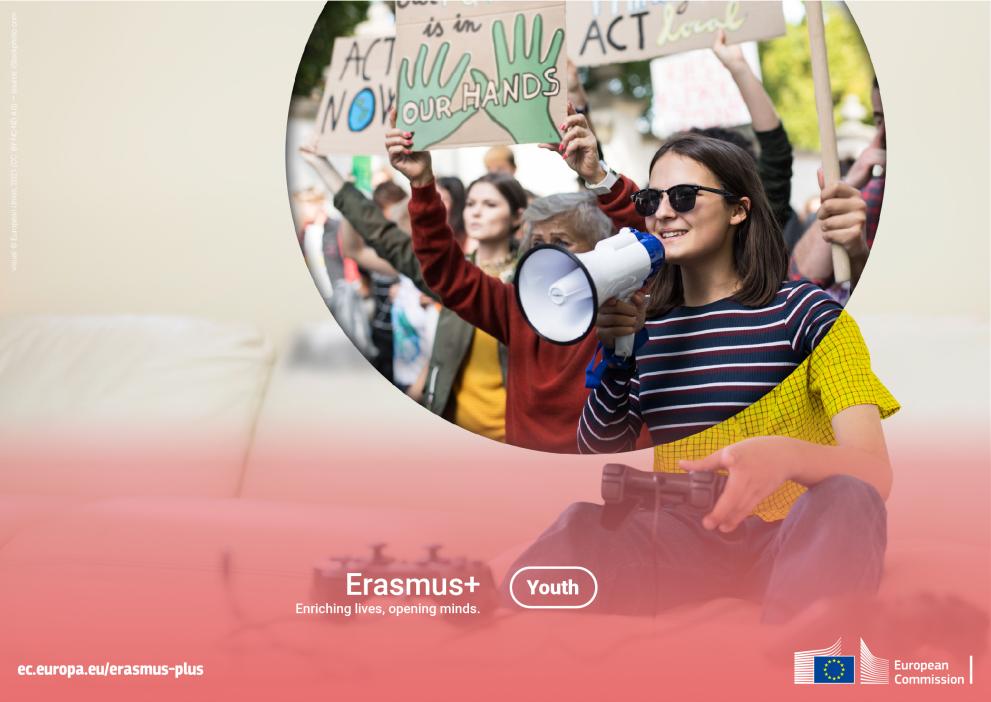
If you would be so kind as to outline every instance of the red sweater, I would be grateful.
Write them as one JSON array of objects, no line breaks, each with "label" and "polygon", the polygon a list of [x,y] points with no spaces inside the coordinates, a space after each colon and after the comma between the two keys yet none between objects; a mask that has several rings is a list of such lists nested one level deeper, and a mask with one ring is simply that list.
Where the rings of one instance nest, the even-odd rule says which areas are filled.
[{"label": "red sweater", "polygon": [[413,190],[409,205],[413,248],[420,264],[424,281],[441,299],[443,304],[474,326],[488,333],[507,346],[509,354],[506,407],[506,439],[509,444],[532,449],[577,454],[577,426],[587,395],[584,385],[586,366],[593,356],[598,341],[593,333],[571,346],[557,345],[542,339],[526,322],[516,302],[514,286],[488,275],[465,259],[447,222],[447,213],[433,183]]}]

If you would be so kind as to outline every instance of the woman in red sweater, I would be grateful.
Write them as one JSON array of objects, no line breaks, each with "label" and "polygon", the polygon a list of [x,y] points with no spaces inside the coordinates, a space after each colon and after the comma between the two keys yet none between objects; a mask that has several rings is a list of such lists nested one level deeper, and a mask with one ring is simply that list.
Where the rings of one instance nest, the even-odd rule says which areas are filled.
[{"label": "woman in red sweater", "polygon": [[[429,152],[411,152],[411,133],[393,129],[387,133],[386,145],[392,166],[409,179],[412,189],[409,207],[414,251],[420,263],[424,280],[446,306],[470,323],[505,344],[509,350],[509,371],[506,390],[506,442],[531,449],[569,453],[577,453],[576,428],[586,399],[585,368],[595,351],[597,339],[592,335],[572,346],[556,345],[541,338],[530,328],[516,304],[513,286],[488,275],[465,259],[448,224],[447,214],[437,191]],[[593,199],[577,195],[576,200],[585,200],[572,211],[531,223],[529,235],[533,241],[560,241],[577,254],[591,250],[597,241],[611,234],[611,223],[598,210]],[[585,230],[574,227],[575,214],[580,210]]]}]

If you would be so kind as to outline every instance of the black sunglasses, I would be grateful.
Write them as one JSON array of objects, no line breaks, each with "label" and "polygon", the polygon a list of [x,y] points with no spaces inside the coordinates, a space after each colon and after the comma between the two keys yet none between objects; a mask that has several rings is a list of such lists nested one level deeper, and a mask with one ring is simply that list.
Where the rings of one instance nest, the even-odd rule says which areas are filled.
[{"label": "black sunglasses", "polygon": [[690,211],[695,207],[697,195],[700,190],[716,193],[730,200],[739,200],[739,196],[733,194],[727,191],[693,184],[679,184],[663,190],[650,188],[643,189],[631,195],[632,200],[638,214],[645,217],[654,215],[660,206],[663,195],[667,192],[672,209],[681,213]]}]

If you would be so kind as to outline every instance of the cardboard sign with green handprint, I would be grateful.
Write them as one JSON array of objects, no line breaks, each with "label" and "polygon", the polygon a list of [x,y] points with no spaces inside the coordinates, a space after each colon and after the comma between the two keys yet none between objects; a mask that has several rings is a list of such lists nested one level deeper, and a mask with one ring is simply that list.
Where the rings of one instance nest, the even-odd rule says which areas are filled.
[{"label": "cardboard sign with green handprint", "polygon": [[397,127],[414,133],[414,149],[495,144],[553,142],[560,139],[557,127],[566,115],[564,2],[482,2],[444,2],[434,5],[397,2],[397,54],[400,58],[397,92]]}]

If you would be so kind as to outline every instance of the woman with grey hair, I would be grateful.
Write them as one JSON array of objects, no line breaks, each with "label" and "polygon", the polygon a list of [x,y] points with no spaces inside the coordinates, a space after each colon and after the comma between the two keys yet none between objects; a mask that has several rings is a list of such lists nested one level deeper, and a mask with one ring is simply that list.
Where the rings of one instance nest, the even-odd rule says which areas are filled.
[{"label": "woman with grey hair", "polygon": [[595,196],[587,192],[561,193],[535,199],[524,212],[525,235],[521,247],[522,253],[534,246],[548,244],[558,245],[573,253],[589,252],[599,241],[613,234],[612,223],[599,208]]}]

